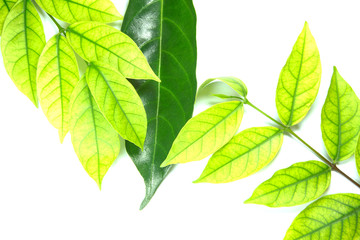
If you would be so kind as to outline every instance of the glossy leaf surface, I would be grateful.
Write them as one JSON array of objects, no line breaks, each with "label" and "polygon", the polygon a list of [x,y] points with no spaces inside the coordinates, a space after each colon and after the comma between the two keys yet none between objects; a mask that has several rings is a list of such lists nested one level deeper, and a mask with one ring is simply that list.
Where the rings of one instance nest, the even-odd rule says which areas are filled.
[{"label": "glossy leaf surface", "polygon": [[57,34],[48,41],[39,59],[37,74],[37,86],[40,104],[45,115],[53,126],[58,129],[60,140],[62,142],[65,136],[70,129],[69,123],[70,119],[70,99],[74,88],[79,80],[79,71],[75,55],[67,41],[62,35]]},{"label": "glossy leaf surface", "polygon": [[278,170],[272,177],[258,186],[255,190],[253,194],[245,203],[262,204],[271,207],[288,207],[303,204],[316,199],[322,195],[329,186],[331,178],[331,168],[327,165],[318,161],[308,161],[306,162],[302,162],[296,163],[285,169]]},{"label": "glossy leaf surface", "polygon": [[83,21],[85,22],[80,22],[70,25],[67,29],[67,37],[71,46],[82,58],[89,62],[94,62],[98,61],[109,65],[119,70],[121,74],[127,78],[136,79],[150,79],[160,81],[157,75],[153,71],[149,65],[145,57],[134,41],[125,34],[111,26],[102,23]]},{"label": "glossy leaf surface", "polygon": [[118,155],[120,150],[120,141],[119,136],[101,113],[87,85],[85,78],[82,78],[75,87],[71,100],[71,126],[70,130],[72,143],[75,151],[81,163],[91,178],[95,180],[100,188],[103,179],[106,173]]},{"label": "glossy leaf surface", "polygon": [[213,153],[223,146],[234,136],[240,125],[243,114],[243,104],[239,101],[231,101],[217,104],[213,106],[189,120],[180,132],[174,142],[167,157],[161,166],[165,166],[178,163],[184,163],[201,160]]},{"label": "glossy leaf surface", "polygon": [[115,21],[123,19],[122,17],[116,9],[112,2],[109,0],[36,0],[40,7],[48,13],[53,16],[65,22],[72,23],[83,21],[91,21],[102,22],[106,23]]},{"label": "glossy leaf surface", "polygon": [[214,154],[210,159],[202,174],[196,182],[223,183],[234,181],[251,175],[263,168],[272,161],[277,154],[281,147],[283,139],[283,131],[274,127],[255,127],[244,130],[235,136],[224,146],[216,152]]},{"label": "glossy leaf surface", "polygon": [[298,215],[293,222],[288,230],[284,239],[286,240],[309,239],[316,239],[320,240],[324,239],[335,240],[354,240],[360,238],[360,195],[356,194],[349,193],[345,194],[337,194],[325,196],[311,204]]},{"label": "glossy leaf surface", "polygon": [[24,94],[38,107],[38,103],[36,87],[36,71],[39,57],[45,45],[45,36],[43,26],[40,18],[31,0],[19,0],[10,11],[3,27],[1,42],[1,48],[6,70],[18,89]]},{"label": "glossy leaf surface", "polygon": [[10,11],[10,10],[12,7],[16,2],[15,0],[0,0],[0,37],[1,35],[3,26],[5,19]]},{"label": "glossy leaf surface", "polygon": [[281,71],[276,93],[276,106],[281,121],[288,126],[292,126],[300,122],[307,114],[317,95],[320,84],[321,74],[321,66],[319,52],[314,39],[310,31],[307,22],[305,25],[294,46],[292,51],[285,65]]},{"label": "glossy leaf surface", "polygon": [[89,88],[97,103],[100,110],[116,131],[125,139],[132,142],[142,148],[145,140],[147,125],[146,114],[141,100],[131,83],[116,70],[107,65],[97,62],[91,63],[86,72],[86,78]]},{"label": "glossy leaf surface", "polygon": [[355,93],[350,86],[341,76],[334,66],[334,72],[331,80],[331,84],[322,110],[321,119],[321,123],[322,137],[328,153],[331,158],[336,162],[342,161],[347,159],[354,153],[360,130],[360,115],[359,100]]},{"label": "glossy leaf surface", "polygon": [[198,92],[205,88],[210,84],[215,81],[218,80],[228,85],[232,88],[242,97],[246,97],[248,92],[247,88],[243,81],[235,77],[220,77],[218,78],[211,78],[202,83],[198,90]]},{"label": "glossy leaf surface", "polygon": [[164,161],[176,136],[187,121],[192,116],[196,89],[196,61],[197,57],[196,42],[196,14],[191,0],[174,1],[170,0],[130,0],[123,22],[122,31],[127,34],[135,41],[146,57],[153,70],[161,80],[161,84],[151,81],[132,81],[144,103],[148,118],[148,128],[143,151],[129,142],[126,143],[126,149],[143,178],[146,186],[146,196],[140,207],[144,208],[172,167],[160,168],[160,164]]}]

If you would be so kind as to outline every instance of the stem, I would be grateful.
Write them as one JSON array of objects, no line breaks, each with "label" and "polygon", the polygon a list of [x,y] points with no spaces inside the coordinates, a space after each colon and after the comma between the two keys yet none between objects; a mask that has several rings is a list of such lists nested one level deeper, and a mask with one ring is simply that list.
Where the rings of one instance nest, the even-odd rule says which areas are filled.
[{"label": "stem", "polygon": [[47,14],[53,22],[54,22],[58,29],[60,33],[64,33],[65,31],[65,30],[55,19],[52,15],[48,14]]},{"label": "stem", "polygon": [[250,106],[268,118],[281,127],[287,132],[291,135],[296,138],[312,151],[318,157],[329,166],[330,166],[332,170],[338,173],[347,179],[359,188],[360,188],[360,184],[346,174],[341,170],[333,163],[317,151],[306,142],[292,130],[287,126],[276,120],[261,110],[251,103],[246,99],[244,99],[244,103]]}]

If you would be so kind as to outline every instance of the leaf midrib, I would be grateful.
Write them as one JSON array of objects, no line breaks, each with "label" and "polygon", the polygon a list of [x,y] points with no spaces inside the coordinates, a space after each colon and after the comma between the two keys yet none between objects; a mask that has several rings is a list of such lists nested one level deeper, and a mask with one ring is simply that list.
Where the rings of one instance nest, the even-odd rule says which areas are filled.
[{"label": "leaf midrib", "polygon": [[296,95],[299,83],[300,80],[299,80],[302,69],[303,60],[305,48],[306,42],[307,29],[305,29],[304,34],[304,38],[302,52],[300,62],[300,66],[298,74],[296,81],[296,83],[294,91],[293,99],[291,107],[289,121],[287,125],[287,126],[291,126],[293,120],[293,116],[295,105],[296,99]]},{"label": "leaf midrib", "polygon": [[334,160],[336,163],[339,159],[340,161],[340,156],[341,140],[341,128],[342,130],[341,118],[340,97],[339,93],[338,76],[336,72],[335,79],[336,92],[338,105],[337,107],[338,113],[338,139],[337,152]]},{"label": "leaf midrib", "polygon": [[209,129],[205,133],[195,140],[190,144],[184,148],[176,154],[170,159],[166,162],[170,162],[171,160],[175,158],[183,152],[187,150],[190,146],[194,144],[198,141],[205,136],[220,124],[227,120],[230,117],[242,106],[241,102],[239,102],[239,105],[235,108],[224,118]]},{"label": "leaf midrib", "polygon": [[[85,35],[80,34],[77,30],[76,32],[73,28],[68,27],[67,30],[68,31],[73,33],[83,38],[97,46],[98,46],[104,49],[114,55],[121,59],[123,61],[145,73],[147,75],[152,75],[150,74],[141,68],[137,66],[120,56],[116,53],[110,50],[106,47],[101,45],[85,36]],[[109,25],[105,25],[103,26],[107,26]],[[79,23],[78,27],[80,25]],[[117,67],[118,69],[118,66]]]},{"label": "leaf midrib", "polygon": [[265,140],[257,144],[253,148],[248,150],[233,158],[228,162],[221,166],[217,168],[211,172],[199,179],[200,180],[207,178],[208,176],[213,174],[213,173],[226,166],[234,161],[238,160],[238,159],[247,154],[248,154],[253,151],[260,147],[262,145],[270,141],[274,138],[278,136],[278,135],[282,133],[282,130],[278,129],[278,131],[274,134]]},{"label": "leaf midrib", "polygon": [[[104,80],[106,84],[110,90],[113,96],[116,101],[117,104],[121,110],[130,126],[131,126],[132,131],[134,132],[139,144],[141,145],[141,142],[139,137],[127,115],[119,102],[113,90],[109,84],[107,78],[103,73],[95,64],[91,64],[91,65],[100,75]],[[95,100],[96,102],[96,99]]]},{"label": "leaf midrib", "polygon": [[64,130],[64,124],[63,126],[64,120],[64,112],[63,99],[63,95],[62,90],[63,92],[62,85],[62,76],[61,72],[60,55],[60,42],[61,36],[59,33],[58,36],[56,38],[56,44],[57,60],[57,64],[59,76],[59,86],[60,94],[61,102],[60,100],[61,106],[61,138],[63,138]]},{"label": "leaf midrib", "polygon": [[[323,170],[315,174],[313,174],[308,177],[304,178],[299,181],[297,181],[293,183],[289,184],[279,188],[273,189],[275,190],[270,191],[251,199],[251,201],[261,198],[265,196],[274,192],[281,191],[291,186],[299,184],[306,181],[309,181],[314,178],[317,178],[323,174],[326,174],[327,172],[331,172],[331,170],[328,166],[327,169],[323,169]],[[287,175],[291,176],[292,175],[286,174]]]},{"label": "leaf midrib", "polygon": [[[351,215],[356,214],[357,216],[357,212],[360,212],[360,205],[359,207],[353,208],[353,210],[352,211],[348,213],[343,215],[343,216],[320,227],[307,233],[307,234],[301,236],[293,240],[295,240],[302,239],[312,234],[320,231],[324,228],[331,226],[340,221],[341,222],[346,219],[350,217]],[[342,204],[344,205],[345,204],[341,202],[341,204]],[[317,206],[320,207],[325,207],[323,206]],[[333,200],[332,198],[331,200]],[[348,207],[350,207],[349,205]],[[333,210],[332,208],[331,210]],[[305,218],[307,218],[306,216]]]}]

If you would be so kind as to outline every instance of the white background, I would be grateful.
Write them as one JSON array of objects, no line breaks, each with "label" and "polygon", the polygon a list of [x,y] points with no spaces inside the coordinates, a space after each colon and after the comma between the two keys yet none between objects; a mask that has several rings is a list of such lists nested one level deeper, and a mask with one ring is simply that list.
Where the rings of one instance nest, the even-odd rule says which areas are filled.
[{"label": "white background", "polygon": [[[217,185],[192,183],[202,172],[207,160],[177,166],[164,182],[148,206],[142,212],[138,209],[144,195],[143,181],[124,149],[104,179],[101,192],[94,181],[84,171],[73,150],[69,136],[60,144],[56,130],[48,122],[41,110],[37,110],[27,98],[18,91],[6,73],[0,57],[0,104],[2,109],[0,119],[0,239],[8,240],[19,239],[71,239],[104,240],[127,239],[175,239],[282,239],[293,219],[305,206],[276,209],[255,205],[242,204],[260,183],[270,177],[278,169],[287,167],[293,163],[317,158],[296,140],[286,137],[282,148],[278,156],[269,167],[246,179],[231,183]],[[194,0],[198,16],[198,84],[210,77],[234,75],[242,79],[248,85],[250,101],[277,118],[274,98],[279,74],[306,19],[317,42],[320,52],[323,69],[322,81],[319,94],[308,116],[295,131],[322,153],[326,154],[321,138],[320,123],[320,113],[330,82],[333,64],[337,66],[339,71],[356,92],[360,94],[360,25],[357,1],[303,0],[290,1],[248,0]],[[267,119],[250,108],[246,108],[243,122],[240,129],[271,124]],[[333,172],[332,182],[328,193],[360,192],[349,182]],[[346,172],[358,180],[353,157],[340,166]],[[56,31],[55,25],[45,19],[46,38],[50,38]],[[204,103],[215,102],[213,98],[202,99],[196,105],[196,114],[207,107]],[[120,12],[124,14],[127,0],[114,1]]]}]

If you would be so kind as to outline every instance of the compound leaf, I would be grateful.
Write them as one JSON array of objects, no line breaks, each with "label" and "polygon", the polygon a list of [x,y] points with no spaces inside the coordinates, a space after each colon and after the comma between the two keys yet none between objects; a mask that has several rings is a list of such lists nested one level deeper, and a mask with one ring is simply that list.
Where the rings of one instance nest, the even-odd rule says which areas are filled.
[{"label": "compound leaf", "polygon": [[331,84],[322,110],[321,119],[321,123],[322,137],[328,153],[331,158],[336,162],[344,160],[348,158],[354,153],[360,129],[360,115],[359,100],[358,98],[350,86],[340,75],[335,66],[334,71],[331,81]]},{"label": "compound leaf", "polygon": [[70,128],[69,126],[70,116],[70,99],[74,88],[79,80],[79,71],[75,55],[65,37],[60,34],[57,34],[50,39],[46,44],[44,49],[39,59],[37,74],[37,89],[39,96],[39,101],[45,115],[53,126],[58,129],[60,140],[62,142]]},{"label": "compound leaf", "polygon": [[157,81],[161,81],[153,71],[149,65],[145,57],[134,41],[125,34],[115,28],[102,23],[84,21],[86,22],[80,22],[70,25],[67,29],[67,36],[70,44],[77,53],[84,59],[89,62],[94,62],[98,61],[117,68],[124,77],[134,79],[151,79]]},{"label": "compound leaf", "polygon": [[329,186],[331,178],[331,168],[327,165],[318,161],[309,161],[305,162],[296,163],[285,169],[278,170],[272,177],[258,186],[255,190],[253,194],[245,203],[262,204],[271,207],[288,207],[303,204],[316,199],[322,195]]},{"label": "compound leaf", "polygon": [[103,179],[106,173],[120,152],[120,141],[119,136],[101,113],[87,85],[85,78],[83,77],[76,86],[73,92],[70,103],[71,109],[71,117],[70,126],[71,138],[74,149],[81,163],[91,178],[94,179],[100,188]]},{"label": "compound leaf", "polygon": [[192,116],[196,89],[196,63],[197,59],[196,42],[196,15],[192,0],[173,1],[169,0],[156,1],[130,0],[123,22],[122,31],[128,35],[135,41],[146,57],[153,70],[161,80],[161,84],[151,81],[131,81],[145,104],[145,109],[148,115],[148,128],[144,146],[144,151],[129,142],[126,143],[126,149],[143,178],[146,186],[146,195],[141,205],[141,209],[145,207],[169,172],[172,167],[160,168],[160,164],[164,161],[176,136],[187,121]]},{"label": "compound leaf", "polygon": [[208,86],[208,85],[217,80],[218,80],[228,85],[236,91],[240,96],[245,98],[247,95],[248,91],[246,86],[243,81],[238,78],[234,77],[219,77],[217,78],[211,78],[202,83],[198,90],[198,93]]},{"label": "compound leaf", "polygon": [[13,5],[16,3],[16,0],[0,0],[0,37],[1,35],[1,34],[4,22]]},{"label": "compound leaf", "polygon": [[122,19],[122,17],[116,9],[112,2],[109,0],[36,0],[40,7],[48,13],[53,16],[65,22],[72,23],[83,21],[90,21],[103,22],[105,23],[117,21]]},{"label": "compound leaf", "polygon": [[36,86],[36,71],[39,57],[45,45],[45,36],[43,26],[40,18],[31,0],[19,0],[10,11],[4,23],[1,42],[1,48],[6,70],[18,89],[28,97],[34,104],[37,108],[38,104]]},{"label": "compound leaf", "polygon": [[167,157],[161,166],[161,167],[178,163],[185,163],[200,160],[208,156],[216,151],[229,141],[234,136],[240,125],[243,114],[243,104],[239,101],[232,101],[217,104],[213,106],[189,120],[179,133],[174,142]]},{"label": "compound leaf", "polygon": [[86,78],[89,88],[101,111],[106,118],[117,132],[125,139],[133,143],[142,148],[145,140],[147,125],[146,113],[141,100],[133,86],[116,70],[107,65],[98,62],[90,63],[90,64],[86,72]]},{"label": "compound leaf", "polygon": [[224,183],[234,181],[249,176],[263,168],[272,161],[280,149],[283,141],[283,131],[275,127],[255,127],[244,130],[235,136],[224,146],[216,152],[214,154],[210,159],[202,174],[195,182]]},{"label": "compound leaf", "polygon": [[347,240],[360,239],[360,195],[356,194],[348,193],[346,194],[334,194],[323,197],[311,204],[306,208],[295,218],[287,232],[284,240],[312,239]]},{"label": "compound leaf", "polygon": [[320,84],[321,74],[321,66],[319,52],[314,39],[310,31],[307,22],[305,25],[294,46],[291,54],[281,72],[276,93],[276,106],[281,121],[288,126],[292,126],[300,122],[307,114],[317,95]]}]

